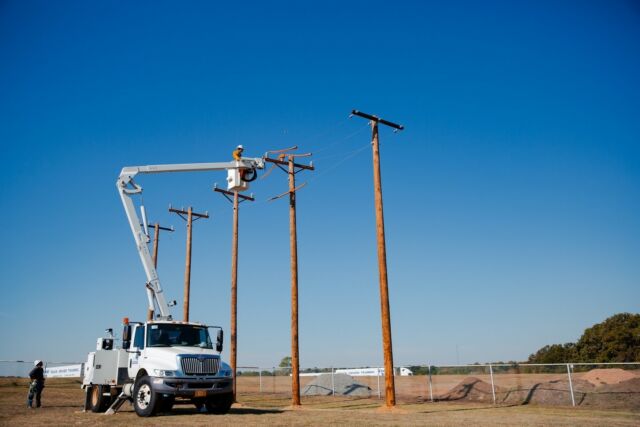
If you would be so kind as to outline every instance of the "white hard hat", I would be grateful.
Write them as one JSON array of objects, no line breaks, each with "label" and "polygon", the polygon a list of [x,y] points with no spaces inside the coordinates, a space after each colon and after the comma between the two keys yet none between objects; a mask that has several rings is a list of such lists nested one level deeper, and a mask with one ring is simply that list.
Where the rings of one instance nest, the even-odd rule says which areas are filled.
[{"label": "white hard hat", "polygon": [[243,149],[243,145],[239,145],[238,144],[237,149]]},{"label": "white hard hat", "polygon": [[43,363],[41,360],[35,360],[34,363],[35,366],[37,366]]}]

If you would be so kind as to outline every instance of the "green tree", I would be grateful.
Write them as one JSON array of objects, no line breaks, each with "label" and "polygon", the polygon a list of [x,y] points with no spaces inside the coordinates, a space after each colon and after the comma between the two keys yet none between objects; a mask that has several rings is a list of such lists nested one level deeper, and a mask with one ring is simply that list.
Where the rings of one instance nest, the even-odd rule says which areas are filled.
[{"label": "green tree", "polygon": [[546,345],[530,356],[528,360],[531,363],[565,363],[572,362],[595,363],[618,362],[633,362],[640,361],[640,314],[621,313],[610,317],[604,321],[586,329],[577,343],[573,343]]},{"label": "green tree", "polygon": [[291,357],[289,356],[287,356],[282,358],[280,363],[278,367],[285,368],[291,367]]},{"label": "green tree", "polygon": [[586,329],[576,345],[579,360],[585,362],[634,362],[640,360],[640,314],[621,313],[613,316],[607,319],[603,322]]},{"label": "green tree", "polygon": [[538,350],[535,354],[530,355],[528,359],[528,363],[562,363],[575,362],[576,358],[575,343],[567,343],[565,344],[559,344],[547,345]]}]

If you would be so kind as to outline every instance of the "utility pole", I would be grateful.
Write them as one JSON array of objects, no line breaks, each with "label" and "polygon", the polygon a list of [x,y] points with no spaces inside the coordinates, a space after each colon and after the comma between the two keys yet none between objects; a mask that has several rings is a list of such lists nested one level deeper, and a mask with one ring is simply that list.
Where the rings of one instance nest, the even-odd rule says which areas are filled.
[{"label": "utility pole", "polygon": [[[264,161],[272,163],[288,174],[289,191],[288,191],[269,200],[275,200],[287,194],[289,195],[290,239],[291,267],[291,353],[292,379],[292,406],[300,406],[299,356],[298,325],[298,278],[297,245],[296,204],[296,191],[306,184],[303,184],[296,188],[295,181],[295,174],[303,170],[314,170],[312,163],[306,165],[295,163],[294,159],[297,157],[309,157],[312,153],[300,154],[292,154],[282,152],[288,150],[283,150],[277,159],[265,157]],[[289,161],[284,161],[285,156]],[[287,165],[287,169],[283,168]]]},{"label": "utility pole", "polygon": [[232,250],[231,283],[231,318],[230,359],[231,366],[233,373],[233,400],[236,401],[236,385],[237,353],[237,278],[238,256],[238,237],[239,215],[239,204],[243,201],[254,201],[255,199],[251,196],[247,196],[240,194],[236,191],[231,192],[226,190],[220,189],[214,186],[213,190],[221,194],[233,204],[233,227]]},{"label": "utility pole", "polygon": [[170,212],[178,214],[182,219],[186,221],[187,227],[186,259],[185,272],[184,294],[183,313],[183,320],[188,323],[189,319],[189,310],[190,288],[191,258],[192,236],[192,223],[196,220],[203,218],[209,218],[208,212],[200,213],[193,212],[192,206],[185,211],[184,209],[175,209],[170,206],[168,211]]},{"label": "utility pole", "polygon": [[[173,227],[165,227],[161,226],[157,223],[153,224],[149,224],[148,227],[154,229],[153,250],[153,259],[154,267],[157,269],[158,250],[160,230],[173,232],[174,231]],[[149,309],[148,311],[147,320],[153,320],[154,311]]]},{"label": "utility pole", "polygon": [[375,206],[376,220],[378,262],[379,266],[379,280],[383,343],[385,374],[385,394],[386,404],[388,408],[395,406],[396,402],[395,395],[395,387],[393,367],[392,339],[391,334],[390,308],[388,290],[388,282],[386,256],[386,246],[385,237],[380,162],[378,128],[378,123],[393,127],[395,131],[404,130],[403,126],[387,121],[375,116],[353,110],[352,114],[370,120],[372,131],[372,140]]}]

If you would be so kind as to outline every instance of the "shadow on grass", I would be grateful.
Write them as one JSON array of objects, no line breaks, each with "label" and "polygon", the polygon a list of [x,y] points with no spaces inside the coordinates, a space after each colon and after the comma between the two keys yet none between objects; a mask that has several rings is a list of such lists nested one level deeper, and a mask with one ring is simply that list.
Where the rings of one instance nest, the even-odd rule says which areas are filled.
[{"label": "shadow on grass", "polygon": [[80,411],[84,410],[82,405],[74,404],[52,404],[44,403],[43,401],[42,407],[38,408],[34,408],[34,410],[40,410],[47,409],[52,408],[50,409],[57,408],[74,408]]},{"label": "shadow on grass", "polygon": [[[249,408],[231,408],[226,415],[259,415],[280,414],[286,411],[279,409],[271,409]],[[178,408],[173,408],[171,412],[158,413],[157,416],[173,416],[196,415],[207,415],[212,417],[212,422],[216,416],[224,416],[205,412],[203,412],[194,408],[184,408],[176,407]]]},{"label": "shadow on grass", "polygon": [[276,414],[280,414],[286,411],[279,409],[270,409],[248,408],[234,408],[230,409],[229,414],[248,415],[255,415]]},{"label": "shadow on grass", "polygon": [[421,411],[416,411],[416,413],[425,413],[423,414],[432,413],[458,412],[467,411],[475,411],[488,410],[492,410],[522,406],[521,404],[511,404],[509,405],[490,406],[476,407],[465,407],[467,408],[462,407],[453,409],[446,408],[446,409],[431,410]]}]

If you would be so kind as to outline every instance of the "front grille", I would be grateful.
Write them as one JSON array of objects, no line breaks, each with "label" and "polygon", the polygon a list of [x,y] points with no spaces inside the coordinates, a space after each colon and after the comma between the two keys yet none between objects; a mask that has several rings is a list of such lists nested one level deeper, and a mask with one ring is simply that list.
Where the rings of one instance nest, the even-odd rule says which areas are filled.
[{"label": "front grille", "polygon": [[183,373],[187,375],[214,375],[218,373],[220,363],[219,358],[215,357],[216,358],[210,357],[205,358],[197,357],[183,357],[181,360],[181,365]]}]

